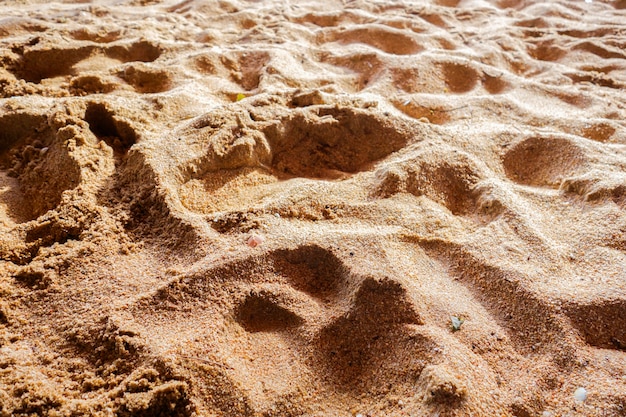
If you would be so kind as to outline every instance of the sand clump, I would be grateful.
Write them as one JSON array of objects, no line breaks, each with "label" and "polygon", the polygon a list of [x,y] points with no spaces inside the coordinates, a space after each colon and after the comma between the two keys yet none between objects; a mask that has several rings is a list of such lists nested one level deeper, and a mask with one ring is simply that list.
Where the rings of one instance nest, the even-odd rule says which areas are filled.
[{"label": "sand clump", "polygon": [[7,0],[0,9],[0,416],[422,416],[622,416],[626,414],[626,177],[626,18],[624,1],[465,0],[278,2],[191,0],[65,1]]}]

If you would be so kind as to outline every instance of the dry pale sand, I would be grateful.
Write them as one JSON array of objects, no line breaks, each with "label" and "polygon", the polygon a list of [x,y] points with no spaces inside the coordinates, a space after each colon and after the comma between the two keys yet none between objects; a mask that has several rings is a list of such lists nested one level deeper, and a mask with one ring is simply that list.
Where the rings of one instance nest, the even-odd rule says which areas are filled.
[{"label": "dry pale sand", "polygon": [[3,0],[0,8],[0,416],[517,416],[626,416],[626,1],[426,0],[407,1],[81,0],[69,1]]}]

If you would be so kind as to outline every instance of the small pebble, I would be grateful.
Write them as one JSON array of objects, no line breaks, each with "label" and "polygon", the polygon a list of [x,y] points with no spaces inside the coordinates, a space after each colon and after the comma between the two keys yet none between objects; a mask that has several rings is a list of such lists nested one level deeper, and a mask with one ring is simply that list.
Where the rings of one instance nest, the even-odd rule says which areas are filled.
[{"label": "small pebble", "polygon": [[264,242],[264,238],[262,236],[256,235],[252,235],[248,238],[247,242],[248,246],[252,247],[252,248],[256,247],[260,245]]},{"label": "small pebble", "polygon": [[586,389],[582,387],[580,387],[574,392],[574,396],[576,400],[583,402],[587,399],[588,394]]}]

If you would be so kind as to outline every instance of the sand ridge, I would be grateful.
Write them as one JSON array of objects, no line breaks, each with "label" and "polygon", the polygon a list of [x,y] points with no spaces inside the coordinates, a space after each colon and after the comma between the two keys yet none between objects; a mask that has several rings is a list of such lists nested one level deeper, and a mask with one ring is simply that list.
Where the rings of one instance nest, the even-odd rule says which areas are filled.
[{"label": "sand ridge", "polygon": [[[0,3],[0,357],[0,416],[45,416],[622,416],[626,411],[626,73],[626,4],[622,1],[439,0],[393,1],[94,0],[53,2],[10,0]],[[462,320],[455,330],[451,317]]]}]

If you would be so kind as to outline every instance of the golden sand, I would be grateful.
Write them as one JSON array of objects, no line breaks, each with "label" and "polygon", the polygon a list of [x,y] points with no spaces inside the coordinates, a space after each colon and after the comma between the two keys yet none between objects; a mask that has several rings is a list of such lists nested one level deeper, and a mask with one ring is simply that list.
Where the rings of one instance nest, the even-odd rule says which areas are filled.
[{"label": "golden sand", "polygon": [[626,1],[442,0],[393,1],[94,0],[74,1],[4,0],[0,6],[0,416],[252,416],[256,417],[511,416],[626,416]]}]

